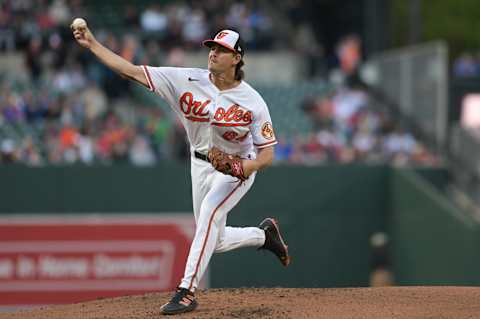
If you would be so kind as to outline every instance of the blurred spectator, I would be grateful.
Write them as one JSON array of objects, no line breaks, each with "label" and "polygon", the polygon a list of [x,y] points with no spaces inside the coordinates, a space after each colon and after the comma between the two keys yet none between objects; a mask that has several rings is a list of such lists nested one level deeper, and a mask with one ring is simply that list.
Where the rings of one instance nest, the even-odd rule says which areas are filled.
[{"label": "blurred spectator", "polygon": [[46,119],[52,121],[59,120],[62,114],[62,110],[63,106],[66,102],[66,97],[63,95],[58,95],[57,97],[49,99],[47,103],[47,107],[46,111],[45,116]]},{"label": "blurred spectator", "polygon": [[2,97],[0,108],[2,112],[3,117],[6,122],[12,124],[16,124],[24,121],[24,115],[23,111],[24,105],[23,99],[17,94],[13,92],[7,92]]},{"label": "blurred spectator", "polygon": [[356,153],[356,158],[362,161],[367,161],[371,153],[372,155],[378,142],[378,138],[376,134],[372,134],[368,129],[364,128],[360,128],[353,137],[352,141],[352,145]]},{"label": "blurred spectator", "polygon": [[38,148],[35,144],[33,140],[30,136],[28,136],[23,139],[22,144],[20,151],[19,158],[20,156],[19,161],[26,164],[26,165],[34,167],[40,166],[44,164],[42,157]]},{"label": "blurred spectator", "polygon": [[298,157],[299,164],[308,165],[314,165],[323,163],[327,161],[326,157],[325,150],[320,143],[317,134],[312,133],[305,137],[305,141],[301,143],[301,149],[300,147],[301,156]]},{"label": "blurred spectator", "polygon": [[181,67],[185,65],[185,51],[180,47],[173,47],[169,52],[166,58],[166,65],[168,66]]},{"label": "blurred spectator", "polygon": [[121,50],[119,55],[130,62],[134,63],[134,64],[138,63],[139,60],[141,55],[141,50],[138,42],[136,37],[132,34],[128,34],[123,37],[123,41]]},{"label": "blurred spectator", "polygon": [[25,62],[28,69],[32,78],[36,81],[40,76],[42,72],[42,68],[41,63],[40,56],[42,52],[42,38],[38,36],[31,38],[27,49],[25,52]]},{"label": "blurred spectator", "polygon": [[90,122],[102,116],[107,110],[107,98],[104,92],[97,86],[95,82],[91,81],[81,93],[84,104],[85,121]]},{"label": "blurred spectator", "polygon": [[480,67],[479,63],[474,58],[471,54],[467,53],[464,53],[454,61],[453,68],[453,72],[454,76],[461,77],[467,77],[478,76],[480,73],[479,71]]},{"label": "blurred spectator", "polygon": [[142,56],[141,64],[146,65],[162,65],[163,63],[163,53],[157,41],[150,40],[146,43],[144,53]]},{"label": "blurred spectator", "polygon": [[188,13],[189,18],[185,20],[182,31],[182,35],[185,42],[187,48],[197,48],[199,43],[201,43],[207,36],[208,26],[206,21],[205,14],[202,10],[198,9],[194,9]]},{"label": "blurred spectator", "polygon": [[259,4],[254,2],[233,2],[229,9],[225,19],[227,25],[239,31],[249,50],[264,49],[271,48],[273,39],[273,27],[271,19],[264,12]]},{"label": "blurred spectator", "polygon": [[90,129],[88,126],[84,126],[81,131],[79,135],[77,136],[76,145],[78,149],[79,160],[85,164],[93,164],[95,157],[95,143]]},{"label": "blurred spectator", "polygon": [[97,150],[99,151],[99,155],[102,160],[111,160],[116,156],[118,161],[126,152],[124,145],[126,142],[127,135],[126,128],[121,125],[118,117],[113,112],[109,112],[106,116],[102,131],[97,141]]},{"label": "blurred spectator", "polygon": [[52,85],[54,90],[59,93],[63,94],[67,94],[76,92],[84,88],[86,84],[86,80],[79,64],[72,64],[62,69],[54,76]]},{"label": "blurred spectator", "polygon": [[388,235],[382,232],[378,232],[371,235],[370,240],[370,244],[372,252],[371,257],[371,261],[370,284],[371,287],[377,287],[394,286],[394,277],[390,258],[389,249],[389,240]]},{"label": "blurred spectator", "polygon": [[342,70],[345,75],[351,75],[356,72],[362,58],[361,49],[361,42],[360,38],[356,35],[352,34],[345,37],[338,43],[337,48],[337,54],[341,70]]},{"label": "blurred spectator", "polygon": [[169,119],[165,117],[160,109],[152,109],[152,111],[149,115],[146,122],[146,131],[150,137],[150,142],[154,151],[160,159],[168,158],[170,150],[169,147],[169,135],[172,129],[172,124]]},{"label": "blurred spectator", "polygon": [[350,134],[352,130],[353,124],[352,122],[355,121],[355,117],[367,103],[367,96],[364,91],[356,89],[352,89],[340,88],[332,98],[333,108],[333,116],[334,124],[341,130],[346,130],[346,134]]},{"label": "blurred spectator", "polygon": [[302,109],[308,116],[312,120],[313,126],[316,130],[325,128],[333,126],[333,109],[334,109],[332,100],[330,96],[324,95],[325,96],[313,97],[308,97],[303,101],[302,105]]},{"label": "blurred spectator", "polygon": [[56,25],[68,25],[72,16],[70,9],[70,8],[65,1],[66,0],[54,0],[51,4],[49,8],[49,15],[53,21]]},{"label": "blurred spectator", "polygon": [[15,34],[13,28],[11,28],[12,22],[11,15],[9,12],[7,5],[0,2],[0,51],[4,50],[7,51],[13,51],[15,48]]},{"label": "blurred spectator", "polygon": [[3,163],[12,163],[17,162],[19,158],[17,149],[16,148],[15,143],[13,140],[9,139],[3,139],[5,140],[1,141],[0,148],[0,162]]},{"label": "blurred spectator", "polygon": [[166,14],[162,11],[162,7],[157,4],[153,4],[146,8],[146,10],[141,14],[140,19],[140,23],[143,30],[149,32],[154,32],[159,35],[163,35],[167,28],[168,20]]},{"label": "blurred spectator", "polygon": [[45,115],[46,111],[41,104],[41,102],[37,96],[33,96],[32,92],[27,92],[23,94],[24,100],[24,109],[26,121],[29,123],[34,124],[41,121],[45,118]]},{"label": "blurred spectator", "polygon": [[392,157],[401,156],[410,156],[413,152],[416,146],[416,142],[412,135],[404,130],[402,127],[399,127],[385,137],[383,146],[384,150],[388,156]]},{"label": "blurred spectator", "polygon": [[275,157],[274,157],[276,162],[288,162],[292,156],[293,154],[294,149],[292,143],[288,142],[286,138],[284,136],[280,136],[279,138],[278,136],[278,143],[275,147]]},{"label": "blurred spectator", "polygon": [[186,160],[190,155],[190,151],[187,145],[186,140],[186,133],[177,117],[176,117],[171,131],[170,132],[169,141],[169,145],[171,145],[171,150],[170,154],[175,158]]},{"label": "blurred spectator", "polygon": [[156,164],[156,158],[146,138],[138,134],[134,139],[132,146],[129,152],[129,156],[131,163],[137,166],[150,166]]}]

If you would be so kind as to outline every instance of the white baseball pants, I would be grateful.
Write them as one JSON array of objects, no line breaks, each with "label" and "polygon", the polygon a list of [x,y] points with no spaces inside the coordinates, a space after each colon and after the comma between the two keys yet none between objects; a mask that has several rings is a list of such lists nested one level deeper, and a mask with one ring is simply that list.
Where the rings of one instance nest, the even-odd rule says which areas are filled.
[{"label": "white baseball pants", "polygon": [[214,252],[219,253],[250,246],[259,247],[263,245],[265,241],[264,231],[257,227],[227,227],[226,223],[228,212],[235,206],[251,187],[254,181],[256,173],[252,174],[245,182],[241,182],[236,178],[221,173],[215,170],[211,164],[203,160],[191,156],[191,165],[193,208],[196,224],[196,230],[187,261],[184,276],[179,286],[194,291],[197,287],[203,275]]}]

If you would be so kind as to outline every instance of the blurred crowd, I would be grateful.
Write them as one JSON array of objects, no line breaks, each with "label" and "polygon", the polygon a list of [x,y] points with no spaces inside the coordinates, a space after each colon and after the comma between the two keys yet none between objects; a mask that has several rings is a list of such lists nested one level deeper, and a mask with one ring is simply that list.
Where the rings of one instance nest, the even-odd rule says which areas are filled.
[{"label": "blurred crowd", "polygon": [[[8,52],[38,49],[40,38],[46,38],[60,47],[59,41],[71,42],[71,35],[68,27],[74,17],[85,17],[101,40],[110,40],[112,46],[126,46],[126,54],[132,58],[140,58],[142,53],[149,55],[157,65],[181,65],[183,56],[186,51],[200,50],[202,41],[222,29],[231,28],[239,31],[249,51],[282,50],[291,50],[303,55],[308,64],[307,75],[311,77],[323,76],[326,69],[326,64],[337,59],[324,56],[324,49],[314,31],[311,22],[307,17],[312,15],[300,0],[288,0],[272,3],[268,1],[250,0],[164,1],[142,0],[137,3],[96,2],[87,0],[1,0],[0,5],[0,52]],[[112,38],[112,32],[120,36]]]},{"label": "blurred crowd", "polygon": [[276,159],[283,162],[307,165],[314,165],[322,163],[347,163],[358,162],[375,164],[384,163],[389,163],[400,166],[407,165],[439,165],[438,158],[434,155],[393,117],[382,104],[377,102],[366,89],[359,86],[350,87],[342,86],[330,94],[306,98],[302,106],[303,111],[307,114],[313,124],[314,129],[310,134],[290,139],[282,138],[276,149]]},{"label": "blurred crowd", "polygon": [[[68,26],[74,16],[89,17],[88,6],[83,0],[2,0],[0,4],[0,53],[15,53],[22,56],[25,68],[16,70],[13,74],[0,74],[0,163],[22,163],[32,166],[59,164],[130,163],[141,166],[152,165],[163,159],[185,159],[188,155],[183,129],[172,114],[134,99],[133,84],[110,71],[74,42]],[[224,1],[211,0],[202,2],[192,1],[159,3],[152,1],[141,7],[126,5],[122,7],[121,24],[128,32],[116,33],[112,30],[94,29],[97,39],[124,58],[136,64],[182,66],[185,51],[201,49],[200,42],[224,27],[231,26],[240,31],[247,44],[248,50],[265,50],[289,47],[304,55],[310,68],[309,76],[314,77],[324,69],[319,62],[322,58],[322,47],[316,40],[310,27],[303,17],[301,1],[284,1],[274,10],[268,7],[268,2],[248,1]],[[434,161],[422,145],[400,127],[394,125],[391,118],[372,107],[367,92],[354,89],[341,89],[330,95],[308,98],[301,107],[314,124],[314,131],[308,135],[281,138],[277,150],[277,161],[301,164],[362,161],[371,162],[384,161],[426,163]],[[349,35],[339,41],[337,50],[339,67],[345,75],[354,74],[361,57],[361,43],[358,37]],[[289,28],[278,21],[285,21],[298,24],[298,28]],[[277,15],[288,18],[279,20]]]},{"label": "blurred crowd", "polygon": [[[310,41],[310,47],[318,46],[317,40],[313,37],[306,17],[307,13],[301,1],[295,0],[282,1],[277,4],[273,4],[266,1],[211,0],[203,1],[153,1],[143,0],[136,3],[114,3],[110,2],[100,3],[84,0],[2,0],[0,4],[0,50],[20,50],[27,47],[30,39],[46,33],[68,27],[74,17],[85,17],[96,29],[103,28],[116,29],[125,32],[140,34],[142,38],[153,38],[166,50],[177,47],[189,50],[198,50],[201,41],[227,26],[240,32],[249,50],[265,50],[283,48],[294,48],[296,37]],[[103,9],[109,9],[103,12],[94,12]],[[300,28],[288,28],[294,25]]]},{"label": "blurred crowd", "polygon": [[72,93],[56,93],[42,88],[34,93],[30,90],[20,91],[11,89],[4,81],[0,86],[0,162],[7,163],[19,162],[32,166],[39,166],[47,164],[59,164],[130,163],[140,166],[153,165],[159,160],[169,158],[185,158],[188,152],[182,127],[163,113],[159,107],[146,107],[117,103],[114,110],[108,107],[108,98],[104,91],[92,82],[83,86],[79,90]]}]

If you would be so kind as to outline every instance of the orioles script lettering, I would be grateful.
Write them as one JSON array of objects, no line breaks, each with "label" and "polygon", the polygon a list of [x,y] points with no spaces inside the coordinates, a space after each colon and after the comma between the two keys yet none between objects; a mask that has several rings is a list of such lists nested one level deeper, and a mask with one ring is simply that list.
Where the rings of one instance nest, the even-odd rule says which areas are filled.
[{"label": "orioles script lettering", "polygon": [[228,126],[246,126],[252,123],[253,119],[251,111],[246,111],[240,108],[240,106],[236,104],[232,104],[229,108],[225,110],[224,108],[220,107],[215,111],[214,120],[218,123],[212,123],[213,125]]},{"label": "orioles script lettering", "polygon": [[205,110],[206,106],[212,101],[206,100],[205,102],[197,101],[194,98],[192,92],[186,92],[179,98],[179,105],[180,109],[187,119],[193,121],[208,122],[209,120],[208,116],[209,114],[208,110]]}]

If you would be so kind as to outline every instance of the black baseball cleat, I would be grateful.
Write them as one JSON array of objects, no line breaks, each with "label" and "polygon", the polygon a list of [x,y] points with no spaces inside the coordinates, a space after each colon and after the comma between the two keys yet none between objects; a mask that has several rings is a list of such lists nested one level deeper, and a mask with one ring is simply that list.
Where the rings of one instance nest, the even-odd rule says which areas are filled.
[{"label": "black baseball cleat", "polygon": [[187,289],[178,287],[175,294],[169,302],[165,304],[161,307],[161,313],[164,315],[173,315],[193,311],[198,305],[198,304],[193,293]]},{"label": "black baseball cleat", "polygon": [[278,223],[275,219],[271,218],[267,218],[260,223],[259,227],[265,231],[265,244],[258,249],[265,249],[270,251],[278,257],[280,261],[285,267],[289,265],[290,261],[290,257],[288,253],[288,247],[285,243],[280,233]]}]

